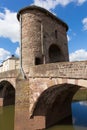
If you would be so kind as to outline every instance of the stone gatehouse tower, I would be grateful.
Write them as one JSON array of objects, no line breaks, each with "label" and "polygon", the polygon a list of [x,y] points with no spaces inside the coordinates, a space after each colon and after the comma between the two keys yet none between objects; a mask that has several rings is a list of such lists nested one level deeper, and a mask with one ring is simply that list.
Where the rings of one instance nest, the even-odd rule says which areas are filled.
[{"label": "stone gatehouse tower", "polygon": [[27,74],[29,73],[29,66],[33,66],[41,64],[52,63],[58,62],[67,61],[69,60],[67,42],[67,36],[66,31],[67,33],[68,27],[66,23],[65,23],[54,15],[48,11],[40,7],[34,6],[31,6],[24,8],[19,11],[17,15],[18,20],[20,21],[21,31],[21,65],[26,75]]},{"label": "stone gatehouse tower", "polygon": [[[60,113],[56,113],[56,108],[54,107],[55,109],[53,114],[55,119],[54,121],[52,120],[50,121],[49,119],[54,119],[50,117],[51,106],[53,105],[50,99],[51,99],[52,94],[54,97],[52,101],[55,103],[56,101],[55,91],[54,86],[52,89],[52,93],[50,91],[51,96],[47,94],[50,88],[50,87],[57,85],[58,80],[58,72],[62,73],[59,68],[60,65],[57,63],[61,62],[60,64],[64,63],[69,60],[68,52],[67,37],[67,33],[68,28],[67,24],[45,9],[35,6],[30,6],[20,10],[17,15],[17,17],[20,22],[21,38],[20,47],[21,53],[20,60],[22,73],[25,78],[23,80],[20,75],[17,80],[16,92],[15,123],[15,130],[22,130],[26,129],[33,130],[39,129],[46,128],[50,126],[54,123],[55,123],[57,119],[56,120],[55,115]],[[64,110],[65,114],[63,112],[61,118],[67,113]],[[31,129],[30,127],[32,123],[33,124]],[[40,122],[40,126],[38,122],[38,120]],[[48,97],[48,99],[47,99],[44,97]],[[48,106],[48,101],[49,99],[49,104]],[[51,74],[52,71],[52,76]],[[45,106],[44,104],[45,101]]]}]

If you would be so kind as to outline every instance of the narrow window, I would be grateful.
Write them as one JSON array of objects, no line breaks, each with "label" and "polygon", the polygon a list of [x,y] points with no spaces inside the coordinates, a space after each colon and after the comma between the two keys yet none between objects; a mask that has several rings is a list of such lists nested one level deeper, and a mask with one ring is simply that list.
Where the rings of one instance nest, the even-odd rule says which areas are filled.
[{"label": "narrow window", "polygon": [[55,37],[57,40],[57,30],[55,30]]}]

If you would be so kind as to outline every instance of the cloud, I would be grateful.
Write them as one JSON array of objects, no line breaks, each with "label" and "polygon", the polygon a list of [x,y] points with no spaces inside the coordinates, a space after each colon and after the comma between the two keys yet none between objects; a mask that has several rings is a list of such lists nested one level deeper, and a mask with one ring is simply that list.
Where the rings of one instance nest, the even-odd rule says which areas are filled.
[{"label": "cloud", "polygon": [[15,53],[18,57],[20,54],[20,48],[18,46],[15,52]]},{"label": "cloud", "polygon": [[45,8],[49,10],[53,9],[58,5],[65,6],[72,2],[77,3],[77,5],[80,5],[87,1],[87,0],[50,0],[50,3],[49,0],[34,0],[34,4]]},{"label": "cloud", "polygon": [[12,12],[9,10],[5,8],[4,10],[3,8],[3,12],[0,12],[0,37],[9,38],[13,43],[18,42],[19,42],[19,22],[17,20],[16,15],[17,13],[16,12]]},{"label": "cloud", "polygon": [[77,3],[80,5],[87,1],[87,0],[77,0]]},{"label": "cloud", "polygon": [[68,34],[67,37],[68,43],[71,39],[69,35]]},{"label": "cloud", "polygon": [[12,54],[8,51],[2,48],[0,48],[0,62],[10,57],[11,55]]},{"label": "cloud", "polygon": [[83,30],[86,31],[87,31],[87,17],[82,20],[83,26]]},{"label": "cloud", "polygon": [[45,8],[49,10],[52,9],[54,9],[56,5],[56,1],[54,0],[50,0],[50,3],[49,0],[34,0],[34,4]]},{"label": "cloud", "polygon": [[83,106],[87,106],[87,101],[80,101],[79,104]]},{"label": "cloud", "polygon": [[83,49],[79,49],[81,50],[78,50],[70,54],[69,59],[70,57],[70,61],[78,61],[87,60],[87,51]]}]

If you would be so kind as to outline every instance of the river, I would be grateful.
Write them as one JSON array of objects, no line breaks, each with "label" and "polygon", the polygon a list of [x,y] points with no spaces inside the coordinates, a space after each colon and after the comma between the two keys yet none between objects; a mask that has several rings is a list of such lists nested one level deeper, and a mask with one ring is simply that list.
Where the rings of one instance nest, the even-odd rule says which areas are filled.
[{"label": "river", "polygon": [[57,125],[54,126],[46,130],[87,130],[87,101],[82,101],[80,102],[81,101],[72,103],[72,116],[67,118],[61,122]]},{"label": "river", "polygon": [[[58,124],[46,130],[87,130],[87,101],[82,101],[80,102],[76,102],[72,103],[72,117],[70,117],[64,120]],[[9,106],[7,107],[0,107],[0,130],[14,130],[14,106]]]}]

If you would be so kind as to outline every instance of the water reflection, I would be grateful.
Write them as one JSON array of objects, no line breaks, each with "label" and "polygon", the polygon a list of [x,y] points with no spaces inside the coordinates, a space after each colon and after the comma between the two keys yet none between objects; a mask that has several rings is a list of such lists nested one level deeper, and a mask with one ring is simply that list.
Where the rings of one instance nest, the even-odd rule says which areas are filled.
[{"label": "water reflection", "polygon": [[7,107],[0,107],[0,130],[14,130],[14,106],[9,106]]},{"label": "water reflection", "polygon": [[[87,101],[83,101],[85,102],[80,102],[72,103],[72,115],[74,128],[77,130],[81,129],[84,130],[82,129],[87,129],[87,115],[86,117],[87,113]],[[78,127],[77,128],[77,126],[78,126]]]},{"label": "water reflection", "polygon": [[74,128],[72,124],[72,116],[70,116],[60,122],[56,123],[58,124],[46,130],[74,130]]},{"label": "water reflection", "polygon": [[48,129],[46,130],[87,130],[87,115],[86,117],[87,113],[87,101],[82,101],[84,102],[76,102],[72,103],[72,116],[67,118],[59,123],[55,126]]},{"label": "water reflection", "polygon": [[[87,113],[87,101],[83,101],[85,102],[78,102],[72,103],[72,116],[69,117],[63,120],[56,125],[46,130],[87,130],[87,115],[86,117]],[[0,107],[0,130],[14,130],[14,106],[9,106],[7,107]]]}]

